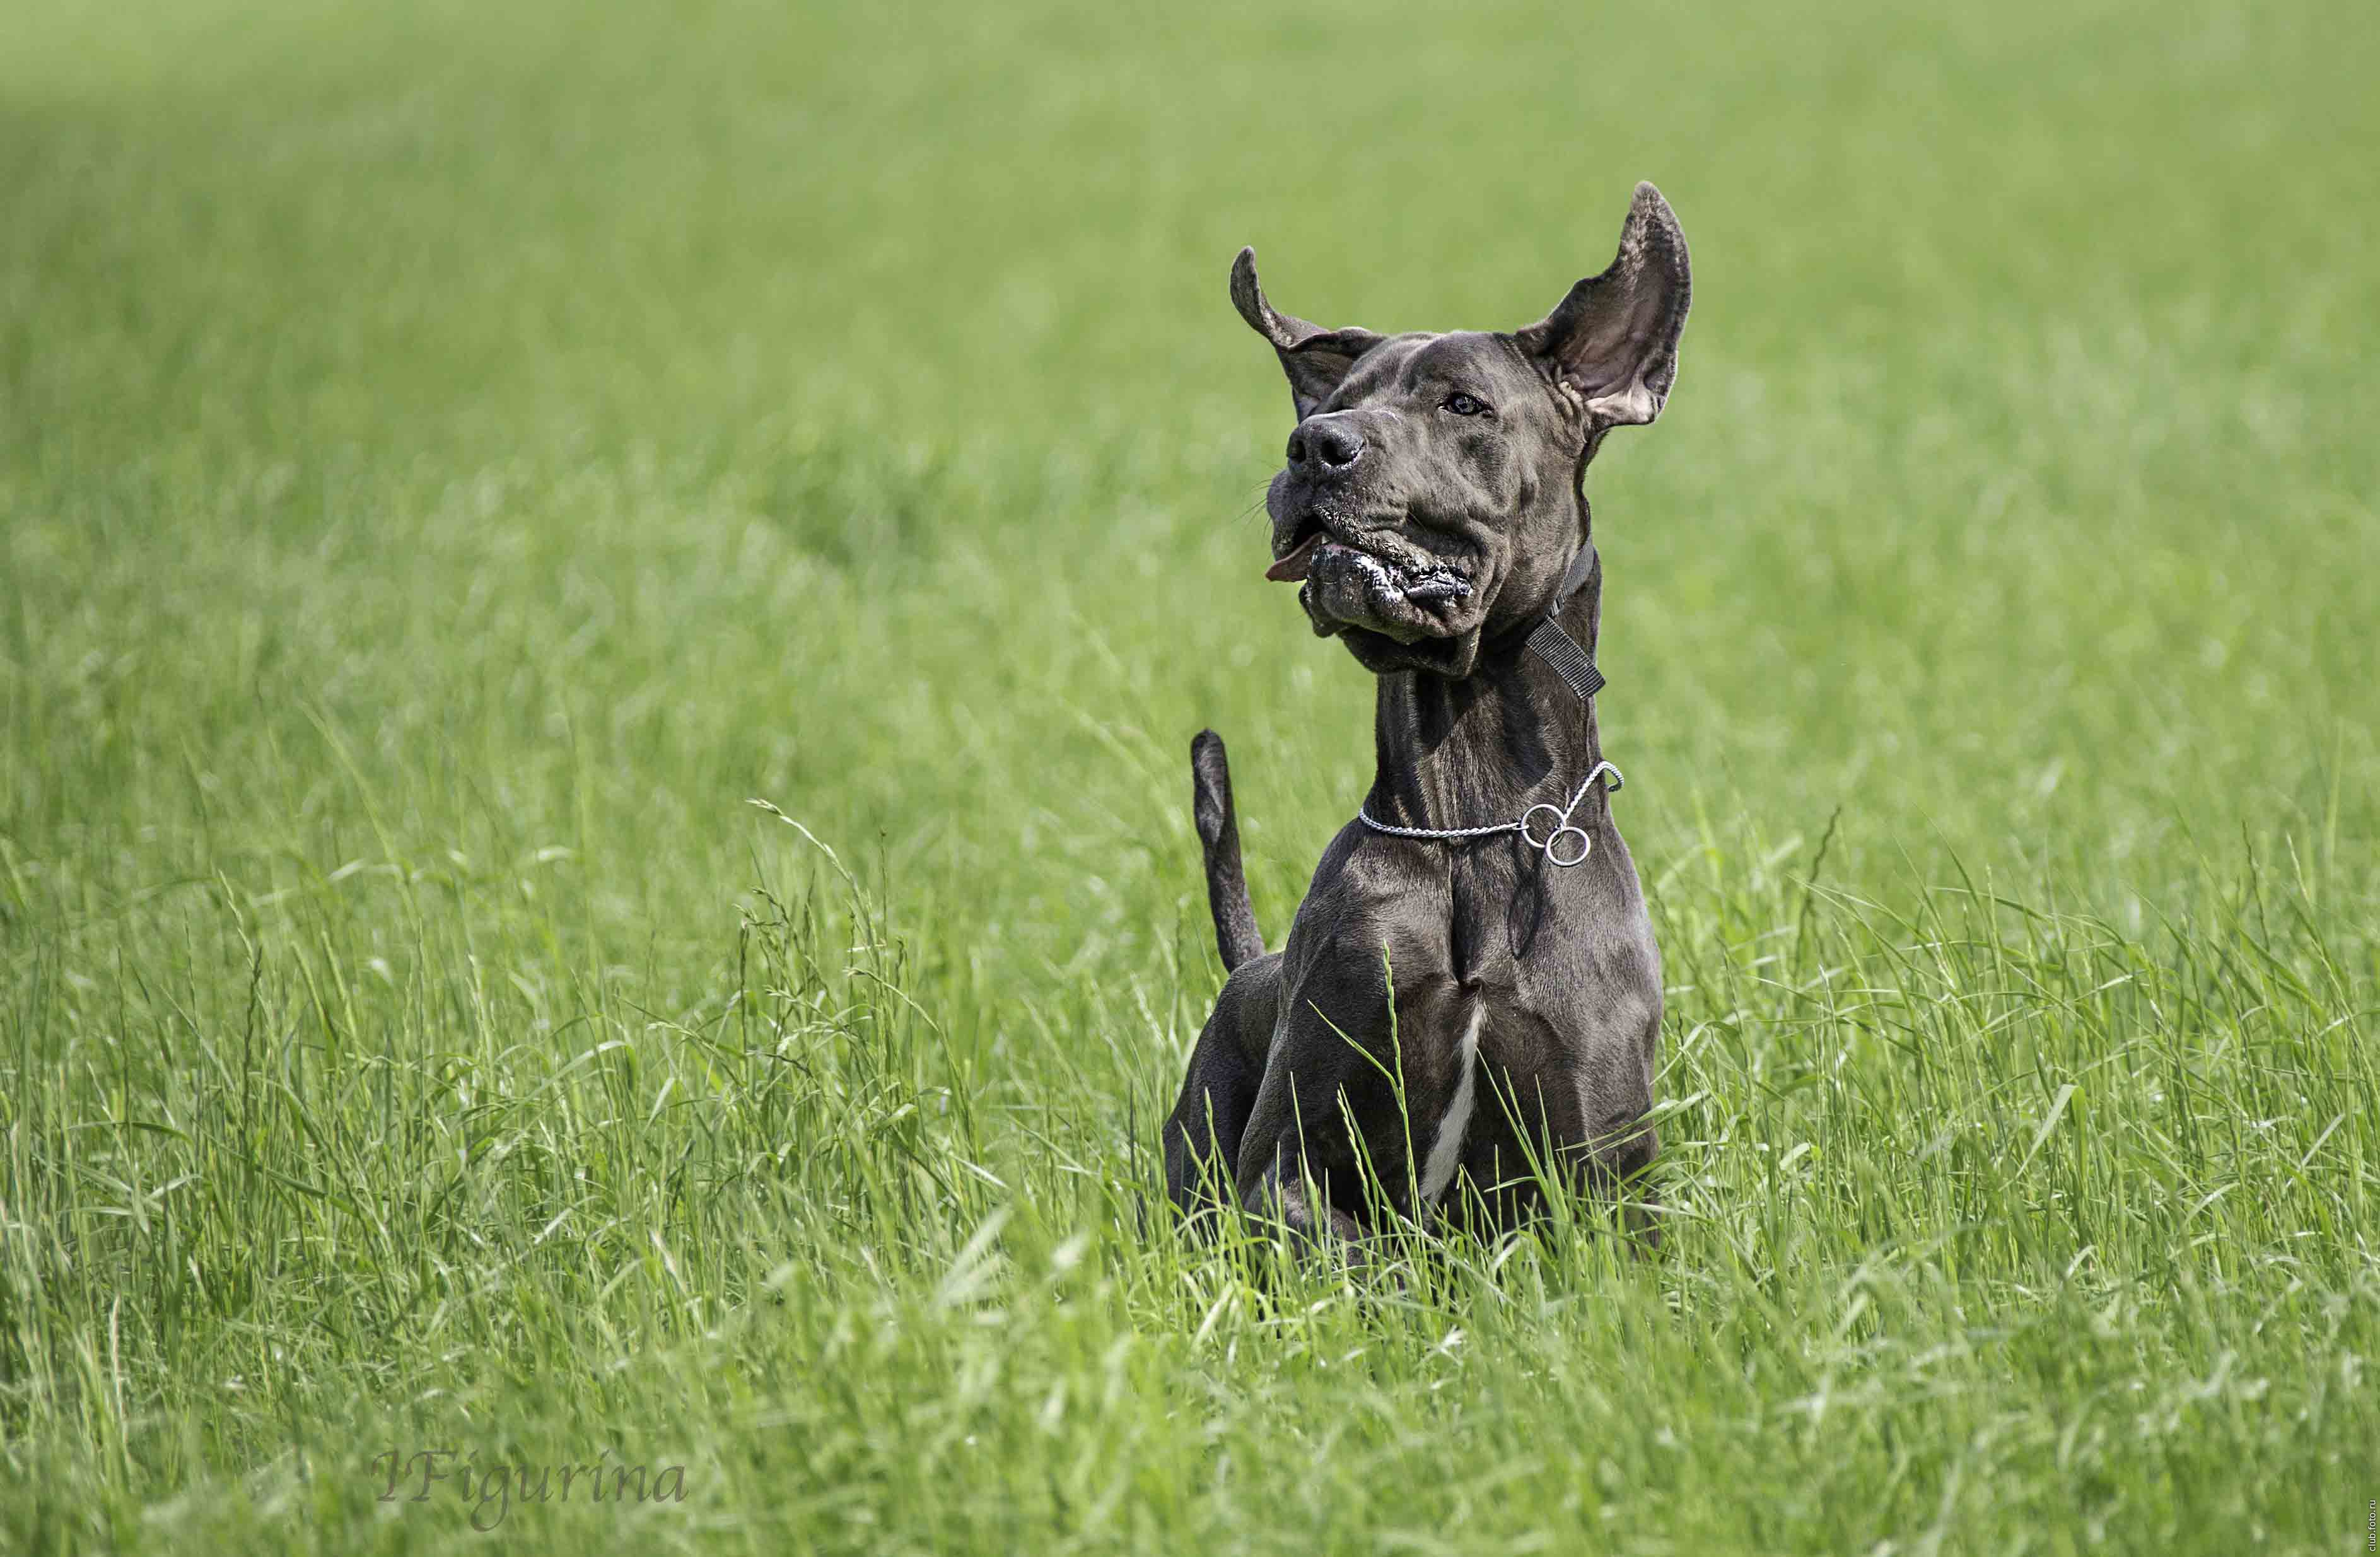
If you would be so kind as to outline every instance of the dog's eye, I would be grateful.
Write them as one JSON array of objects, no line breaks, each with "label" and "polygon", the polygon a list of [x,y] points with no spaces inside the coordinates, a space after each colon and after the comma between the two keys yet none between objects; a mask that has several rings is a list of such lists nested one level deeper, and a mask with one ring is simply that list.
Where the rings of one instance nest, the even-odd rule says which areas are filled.
[{"label": "dog's eye", "polygon": [[1475,416],[1489,409],[1482,401],[1467,394],[1459,392],[1451,395],[1442,403],[1443,408],[1461,416]]}]

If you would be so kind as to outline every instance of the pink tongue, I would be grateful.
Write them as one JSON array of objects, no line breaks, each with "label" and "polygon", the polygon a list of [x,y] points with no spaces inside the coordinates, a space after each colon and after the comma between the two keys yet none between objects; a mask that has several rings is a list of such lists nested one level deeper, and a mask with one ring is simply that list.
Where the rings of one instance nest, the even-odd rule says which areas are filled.
[{"label": "pink tongue", "polygon": [[1318,531],[1309,535],[1293,551],[1274,563],[1268,570],[1265,577],[1270,581],[1297,581],[1308,578],[1308,566],[1312,553],[1323,541],[1324,536]]}]

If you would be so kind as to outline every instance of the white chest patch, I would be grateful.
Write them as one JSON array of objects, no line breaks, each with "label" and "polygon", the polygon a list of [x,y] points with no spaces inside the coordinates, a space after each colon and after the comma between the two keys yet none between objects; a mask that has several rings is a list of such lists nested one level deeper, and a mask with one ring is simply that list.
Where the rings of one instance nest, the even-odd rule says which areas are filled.
[{"label": "white chest patch", "polygon": [[1426,1202],[1436,1202],[1449,1186],[1459,1162],[1463,1143],[1475,1105],[1477,1045],[1486,1013],[1484,1002],[1475,1002],[1458,1044],[1456,1085],[1441,1117],[1423,1170],[1419,1192]]}]

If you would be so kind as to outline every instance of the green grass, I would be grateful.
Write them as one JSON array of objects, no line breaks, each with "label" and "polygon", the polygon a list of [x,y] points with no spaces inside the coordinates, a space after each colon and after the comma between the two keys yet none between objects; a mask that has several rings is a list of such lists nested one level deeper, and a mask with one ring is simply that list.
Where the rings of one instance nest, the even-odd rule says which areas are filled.
[{"label": "green grass", "polygon": [[[2363,1218],[2380,1160],[2380,717],[2373,321],[2380,315],[2380,32],[2364,6],[2014,5],[1949,17],[1879,6],[1217,10],[226,6],[18,6],[0,40],[0,1551],[2360,1551],[2380,1480],[2380,1264]],[[1402,1291],[1181,1241],[1152,1215],[1154,1131],[1218,981],[1187,819],[1186,738],[1209,723],[1232,740],[1257,911],[1273,936],[1369,776],[1367,683],[1262,580],[1257,499],[1287,427],[1276,369],[1223,300],[1228,258],[1251,240],[1283,308],[1376,328],[1524,323],[1605,261],[1633,179],[1659,181],[1694,242],[1697,305],[1662,424],[1614,437],[1590,480],[1608,575],[1603,724],[1667,959],[1665,1252],[1641,1263],[1567,1220],[1505,1247],[1429,1250]],[[433,1449],[467,1468],[683,1466],[683,1500],[382,1501],[389,1455]]]}]

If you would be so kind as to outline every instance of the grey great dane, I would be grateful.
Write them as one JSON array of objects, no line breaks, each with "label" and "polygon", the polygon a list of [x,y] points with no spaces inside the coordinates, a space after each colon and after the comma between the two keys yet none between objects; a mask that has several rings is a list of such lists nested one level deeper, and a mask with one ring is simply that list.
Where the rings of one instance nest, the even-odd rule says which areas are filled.
[{"label": "grey great dane", "polygon": [[1297,422],[1268,495],[1273,579],[1293,580],[1317,636],[1336,637],[1376,678],[1376,776],[1362,808],[1326,848],[1281,952],[1265,951],[1245,884],[1224,748],[1210,730],[1193,742],[1194,804],[1226,982],[1199,1038],[1161,1140],[1171,1199],[1193,1216],[1236,1205],[1362,1261],[1390,1221],[1452,1218],[1501,1230],[1542,1210],[1548,1184],[1624,1201],[1639,1236],[1656,1236],[1641,1172],[1657,1151],[1650,1111],[1662,996],[1660,960],[1633,866],[1609,809],[1620,775],[1602,759],[1592,699],[1601,578],[1582,480],[1610,428],[1654,421],[1671,389],[1691,290],[1687,248],[1671,210],[1653,185],[1639,184],[1611,266],[1576,284],[1544,320],[1512,333],[1379,334],[1319,327],[1271,308],[1243,249],[1230,277],[1237,310],[1275,348],[1292,390]]}]

